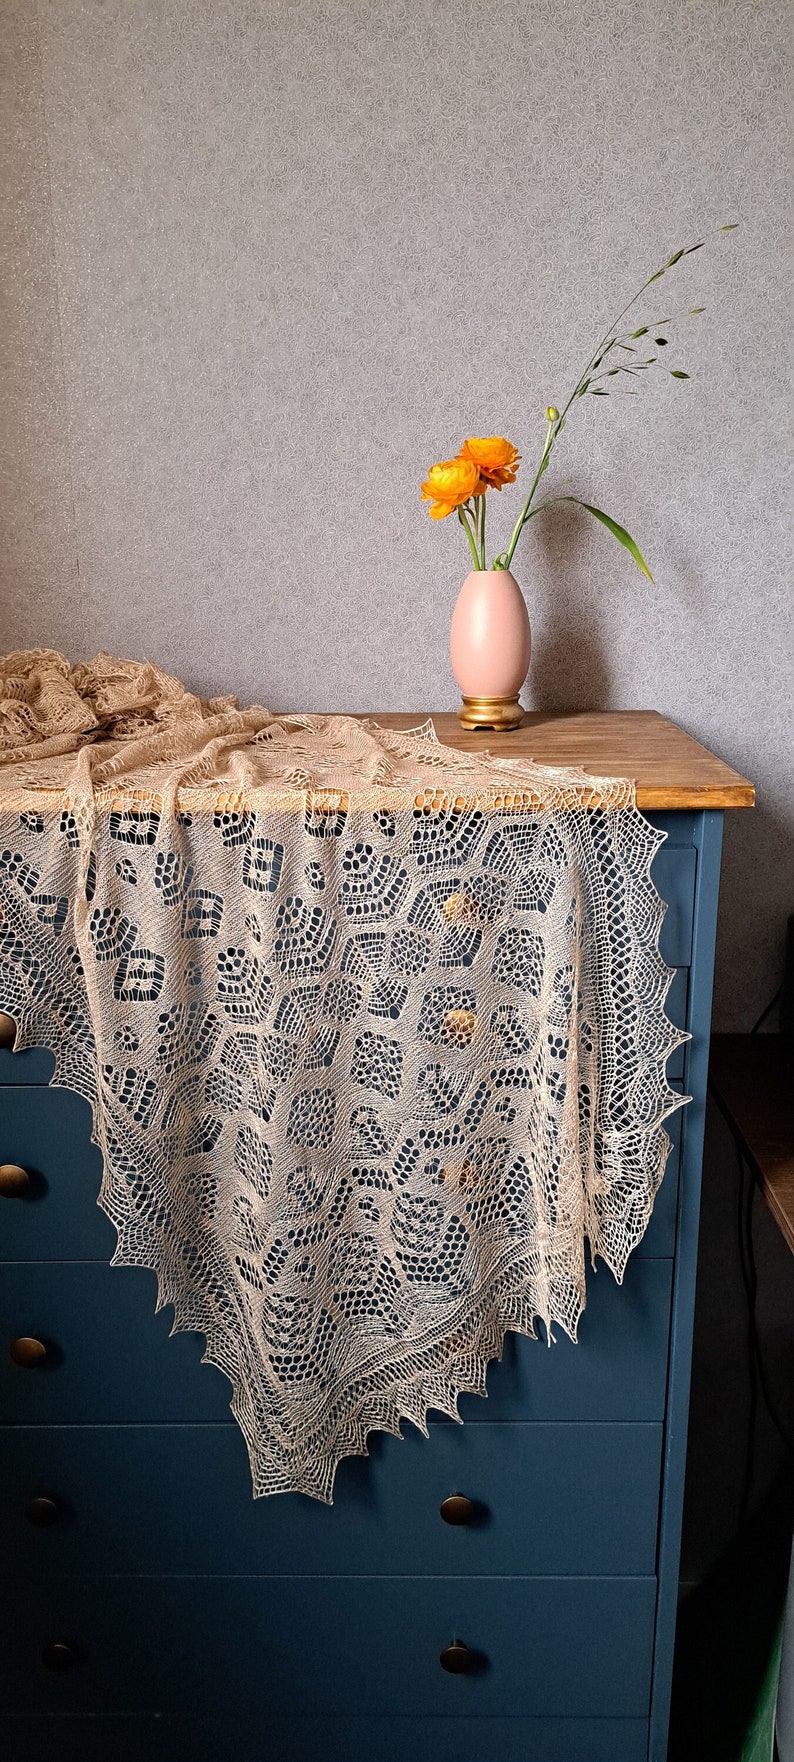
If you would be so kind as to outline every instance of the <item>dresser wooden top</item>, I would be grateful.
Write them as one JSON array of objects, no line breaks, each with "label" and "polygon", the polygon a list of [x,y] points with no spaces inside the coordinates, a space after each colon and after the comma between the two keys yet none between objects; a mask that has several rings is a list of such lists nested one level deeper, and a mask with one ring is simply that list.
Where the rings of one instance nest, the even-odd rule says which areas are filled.
[{"label": "dresser wooden top", "polygon": [[755,794],[753,785],[673,723],[654,711],[582,712],[527,712],[519,728],[508,732],[464,731],[455,713],[424,711],[405,713],[373,711],[368,717],[388,728],[408,729],[431,717],[441,743],[469,752],[489,750],[496,756],[516,757],[551,765],[573,765],[591,774],[629,777],[635,781],[638,807],[645,809],[718,809],[753,806]]}]

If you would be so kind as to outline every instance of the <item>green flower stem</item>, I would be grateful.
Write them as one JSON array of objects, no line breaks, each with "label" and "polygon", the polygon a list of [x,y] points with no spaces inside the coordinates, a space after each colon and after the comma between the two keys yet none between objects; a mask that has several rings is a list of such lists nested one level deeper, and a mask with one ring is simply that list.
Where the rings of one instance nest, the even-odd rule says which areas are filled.
[{"label": "green flower stem", "polygon": [[577,497],[569,494],[565,494],[548,498],[542,503],[533,508],[528,516],[530,518],[556,503],[569,502],[585,509],[610,531],[615,538],[631,556],[643,574],[652,582],[653,578],[650,570],[636,543],[628,532],[619,523],[599,509]]},{"label": "green flower stem", "polygon": [[[538,469],[528,497],[515,528],[507,552],[495,561],[497,566],[509,568],[521,532],[532,511],[531,504],[541,476],[546,468],[552,447],[564,424],[566,417],[589,375],[600,365],[602,356],[617,340],[617,326],[650,286],[670,269],[680,257],[690,253],[682,251],[659,270],[652,274],[612,322],[589,359],[560,415],[549,424]],[[689,248],[690,252],[701,247],[697,245]]]},{"label": "green flower stem", "polygon": [[532,501],[539,482],[545,468],[547,459],[552,445],[555,431],[557,425],[556,419],[549,421],[540,462],[527,499],[521,512],[513,532],[509,546],[504,556],[503,568],[509,570],[513,555],[524,524],[529,517]]},{"label": "green flower stem", "polygon": [[[631,332],[620,333],[618,328],[626,315],[646,291],[684,258],[703,247],[705,239],[690,246],[679,249],[647,279],[609,326],[579,377],[561,413],[552,406],[553,420],[547,415],[548,427],[537,471],[527,498],[513,532],[508,550],[495,557],[492,567],[496,570],[509,569],[520,534],[528,519],[551,503],[547,501],[533,508],[533,499],[541,477],[547,468],[551,452],[575,400],[589,390],[592,378],[598,395],[605,395],[597,381],[619,371],[635,379],[641,371],[658,364],[656,357],[597,372],[608,354],[619,345],[627,347],[641,336],[647,336],[650,347],[654,329],[666,328],[675,321],[676,315],[651,322]],[[480,511],[468,504],[467,511],[472,521],[472,529],[459,508],[459,517],[466,530],[475,568],[485,570],[485,496]],[[581,502],[630,552],[641,569],[651,579],[650,572],[635,543],[619,524],[588,503]],[[688,318],[700,315],[706,308],[696,307],[687,311]],[[730,223],[716,230],[723,233],[735,230],[737,223]],[[685,372],[672,370],[672,375],[676,380],[689,378]],[[576,497],[556,497],[550,499],[577,501]],[[478,559],[477,542],[481,551]]]},{"label": "green flower stem", "polygon": [[480,568],[485,572],[486,566],[485,533],[486,519],[487,491],[477,498],[480,505],[480,558],[481,556]]},{"label": "green flower stem", "polygon": [[584,381],[608,343],[617,326],[651,284],[658,279],[670,265],[668,263],[662,270],[655,272],[642,286],[612,322],[591,356],[562,412],[560,423],[562,422],[570,409]]},{"label": "green flower stem", "polygon": [[458,507],[458,516],[460,523],[465,530],[471,553],[475,571],[479,571],[481,566],[478,555],[474,534],[464,513],[463,507]]}]

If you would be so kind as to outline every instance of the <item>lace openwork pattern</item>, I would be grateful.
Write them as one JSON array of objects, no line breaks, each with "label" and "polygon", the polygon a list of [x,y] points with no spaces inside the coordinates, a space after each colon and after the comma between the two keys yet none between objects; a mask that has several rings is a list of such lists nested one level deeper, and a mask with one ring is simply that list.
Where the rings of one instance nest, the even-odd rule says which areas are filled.
[{"label": "lace openwork pattern", "polygon": [[247,1440],[256,1496],[294,1489],[329,1502],[339,1459],[364,1452],[370,1430],[398,1432],[405,1417],[425,1431],[429,1408],[454,1415],[461,1391],[485,1392],[486,1369],[509,1331],[575,1334],[585,1299],[585,1245],[620,1277],[648,1222],[670,1144],[662,1122],[682,1101],[665,1080],[666,1057],[682,1038],[663,1012],[671,975],[657,949],[664,908],[649,873],[662,837],[637,812],[631,783],[453,751],[439,745],[431,724],[401,736],[346,717],[282,717],[194,697],[156,668],[100,657],[85,667],[43,650],[0,660],[0,1006],[18,1019],[18,1046],[45,1045],[56,1055],[55,1080],[88,1098],[105,1167],[99,1201],[118,1231],[114,1264],[152,1267],[177,1329],[197,1329],[232,1387],[232,1410]]}]

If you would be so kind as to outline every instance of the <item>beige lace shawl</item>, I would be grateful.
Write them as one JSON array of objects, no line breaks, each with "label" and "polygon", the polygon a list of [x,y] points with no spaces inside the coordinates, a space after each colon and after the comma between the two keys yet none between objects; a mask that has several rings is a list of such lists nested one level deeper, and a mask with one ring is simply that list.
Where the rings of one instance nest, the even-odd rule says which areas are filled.
[{"label": "beige lace shawl", "polygon": [[284,716],[193,696],[157,668],[100,656],[83,667],[45,650],[0,660],[0,1006],[19,1020],[17,1046],[46,1045],[56,1056],[55,1080],[88,1097],[105,1166],[99,1200],[119,1234],[114,1263],[154,1268],[177,1329],[198,1329],[233,1388],[232,1409],[249,1445],[255,1495],[295,1489],[330,1502],[338,1460],[365,1451],[370,1430],[398,1431],[404,1417],[425,1430],[429,1408],[454,1415],[460,1391],[484,1393],[486,1368],[509,1330],[575,1333],[585,1299],[585,1239],[619,1279],[647,1224],[670,1146],[662,1121],[681,1102],[665,1078],[666,1057],[682,1038],[663,1013],[671,975],[657,949],[663,909],[649,870],[662,838],[637,812],[631,783],[455,751],[439,745],[431,723],[402,735],[348,717]]}]

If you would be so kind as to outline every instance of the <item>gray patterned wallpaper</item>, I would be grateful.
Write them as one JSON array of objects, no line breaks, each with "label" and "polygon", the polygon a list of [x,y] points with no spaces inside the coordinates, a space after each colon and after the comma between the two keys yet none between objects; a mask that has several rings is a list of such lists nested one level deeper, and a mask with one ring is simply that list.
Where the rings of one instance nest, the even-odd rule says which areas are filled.
[{"label": "gray patterned wallpaper", "polygon": [[[598,333],[649,269],[706,229],[739,218],[742,229],[688,260],[675,303],[709,307],[675,358],[693,374],[688,386],[660,377],[634,399],[584,400],[567,428],[554,474],[622,519],[639,540],[656,577],[652,588],[604,531],[568,510],[534,522],[515,559],[533,622],[535,653],[525,700],[530,706],[658,707],[756,780],[760,807],[728,821],[717,1001],[720,1025],[747,1028],[776,986],[785,914],[794,904],[790,870],[790,642],[779,345],[784,326],[785,5],[772,0],[186,0],[1,0],[4,276],[0,647],[51,644],[79,657],[103,648],[156,660],[205,691],[234,690],[275,707],[443,709],[457,702],[445,652],[450,614],[468,563],[461,533],[430,522],[417,497],[423,469],[473,433],[505,432],[530,460],[540,445],[546,403],[561,399]],[[491,509],[494,541],[514,521],[517,492]]]}]

